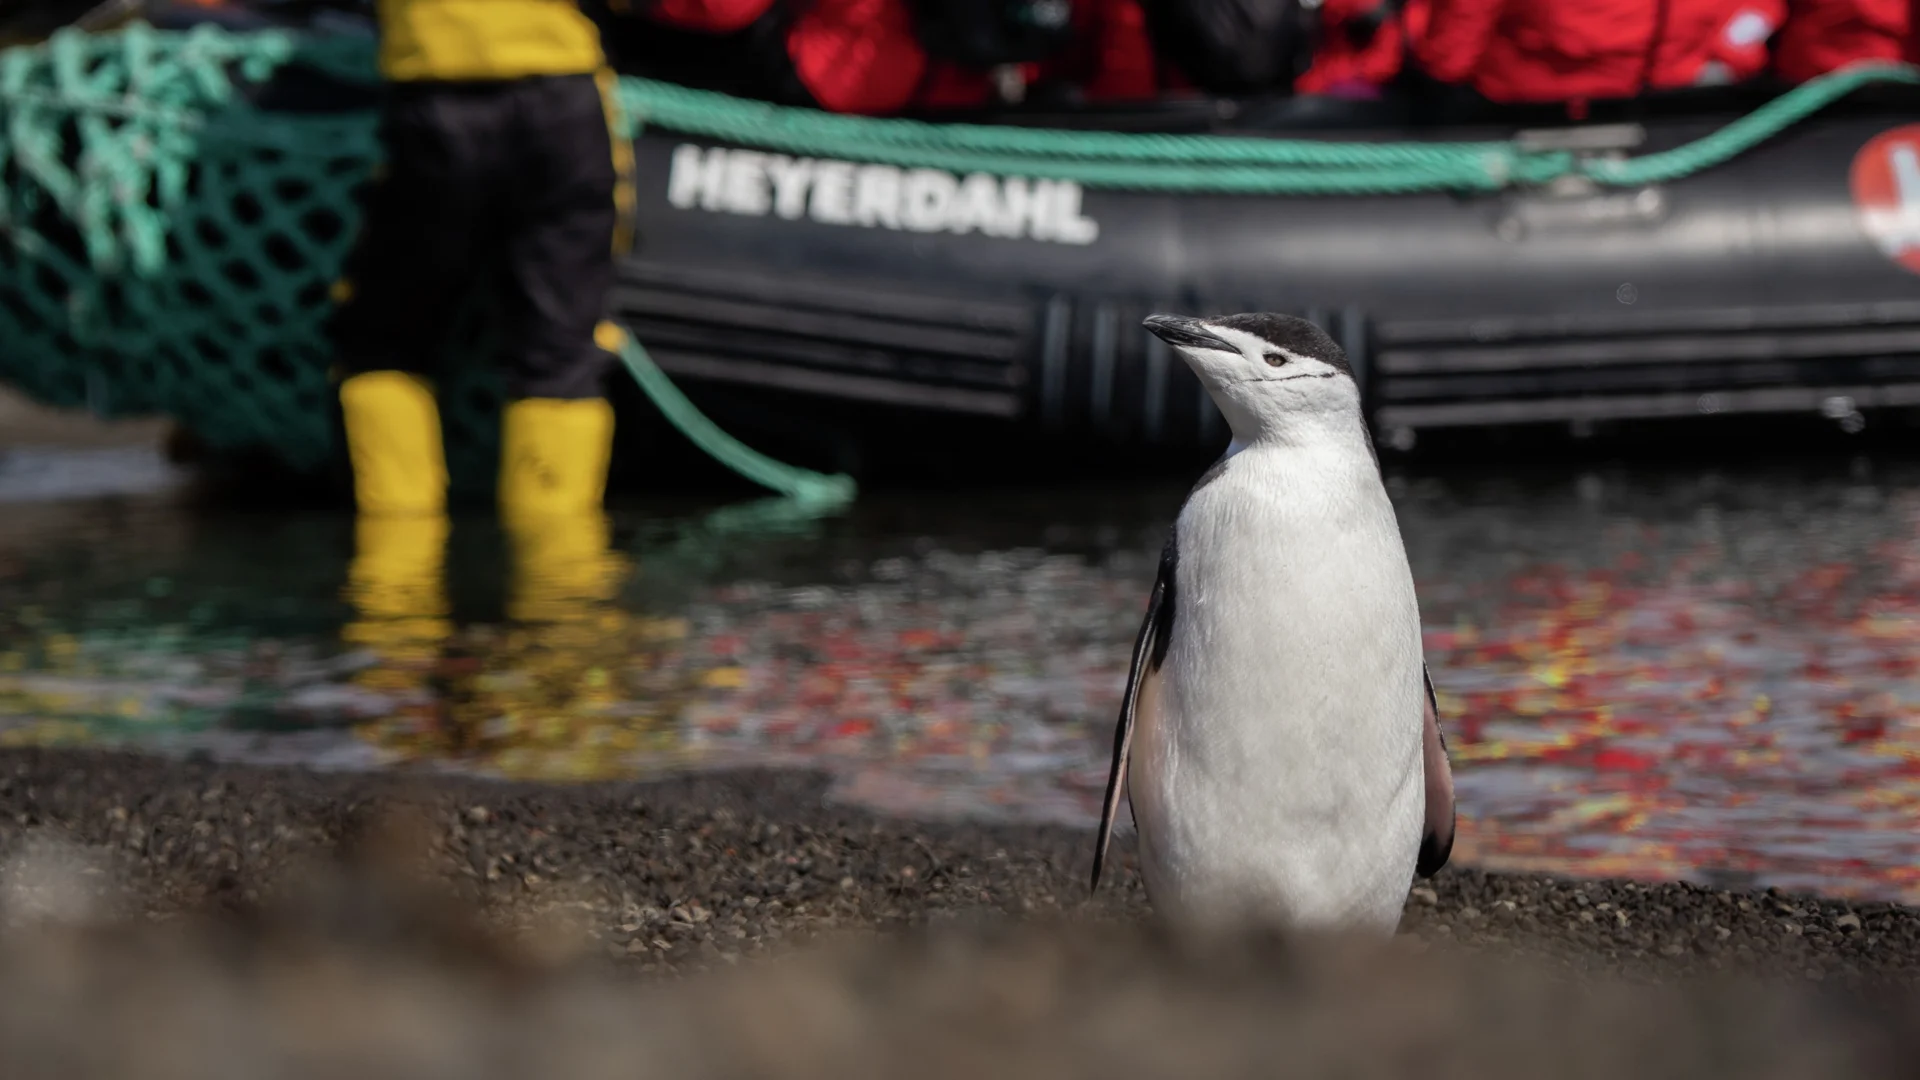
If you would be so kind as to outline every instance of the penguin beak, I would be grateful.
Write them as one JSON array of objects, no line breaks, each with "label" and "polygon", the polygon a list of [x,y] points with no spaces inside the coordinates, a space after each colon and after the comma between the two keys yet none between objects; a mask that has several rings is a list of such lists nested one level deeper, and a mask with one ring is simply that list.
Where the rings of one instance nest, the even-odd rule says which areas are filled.
[{"label": "penguin beak", "polygon": [[1143,327],[1170,345],[1175,347],[1203,349],[1237,353],[1238,349],[1211,332],[1201,320],[1174,315],[1154,314],[1143,320]]}]

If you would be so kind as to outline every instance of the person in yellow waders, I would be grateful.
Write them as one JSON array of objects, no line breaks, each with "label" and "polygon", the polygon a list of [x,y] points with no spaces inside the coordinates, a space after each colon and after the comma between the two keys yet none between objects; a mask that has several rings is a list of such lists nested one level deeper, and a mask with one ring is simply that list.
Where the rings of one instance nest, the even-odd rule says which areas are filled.
[{"label": "person in yellow waders", "polygon": [[595,25],[569,0],[378,0],[380,69],[389,86],[380,126],[386,162],[369,191],[362,234],[335,289],[332,335],[358,514],[349,589],[358,616],[344,636],[381,654],[389,689],[417,686],[450,630],[444,584],[447,472],[432,373],[457,309],[476,286],[490,287],[506,385],[497,499],[515,557],[509,617],[538,623],[578,625],[609,615],[596,609],[618,581],[602,506],[614,420],[600,387],[619,331],[601,323],[616,258],[629,241],[631,146],[614,132],[610,75]]}]

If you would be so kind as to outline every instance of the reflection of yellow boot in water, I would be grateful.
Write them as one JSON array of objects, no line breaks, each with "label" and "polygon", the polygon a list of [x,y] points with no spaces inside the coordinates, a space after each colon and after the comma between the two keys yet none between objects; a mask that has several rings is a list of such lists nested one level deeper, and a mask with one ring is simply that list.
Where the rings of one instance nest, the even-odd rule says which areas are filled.
[{"label": "reflection of yellow boot in water", "polygon": [[355,555],[349,570],[347,594],[356,616],[343,630],[343,640],[374,651],[380,662],[356,679],[362,686],[389,691],[414,689],[423,681],[451,629],[444,579],[445,546],[450,528],[445,508],[447,478],[438,412],[430,387],[416,376],[389,370],[355,375],[341,384],[340,393],[358,510]]},{"label": "reflection of yellow boot in water", "polygon": [[515,709],[514,742],[547,750],[580,751],[597,714],[619,697],[612,677],[625,656],[625,617],[613,602],[627,569],[626,561],[610,549],[610,527],[602,506],[613,428],[613,412],[605,400],[525,399],[509,403],[504,414],[499,503],[513,559],[507,614],[516,624],[523,696]]},{"label": "reflection of yellow boot in water", "polygon": [[356,550],[349,571],[347,595],[356,616],[341,631],[344,642],[372,650],[380,661],[355,681],[375,689],[400,690],[418,687],[452,629],[444,581],[444,552],[449,529],[448,519],[443,515],[405,517],[360,517],[356,523]]},{"label": "reflection of yellow boot in water", "polygon": [[515,622],[556,625],[575,625],[587,630],[618,628],[617,612],[609,605],[617,593],[627,565],[620,555],[610,550],[610,526],[605,512],[593,511],[538,516],[508,517],[505,523],[513,560],[507,615]]}]

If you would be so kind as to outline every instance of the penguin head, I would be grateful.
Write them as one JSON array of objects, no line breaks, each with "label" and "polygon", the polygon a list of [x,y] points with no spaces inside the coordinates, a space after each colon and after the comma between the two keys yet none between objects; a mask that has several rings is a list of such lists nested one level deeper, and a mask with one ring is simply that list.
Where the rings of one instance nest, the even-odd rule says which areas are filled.
[{"label": "penguin head", "polygon": [[1359,392],[1345,353],[1322,329],[1305,319],[1274,313],[1247,313],[1206,320],[1161,314],[1149,316],[1142,325],[1166,343],[1193,369],[1242,442],[1306,414],[1359,414]]}]

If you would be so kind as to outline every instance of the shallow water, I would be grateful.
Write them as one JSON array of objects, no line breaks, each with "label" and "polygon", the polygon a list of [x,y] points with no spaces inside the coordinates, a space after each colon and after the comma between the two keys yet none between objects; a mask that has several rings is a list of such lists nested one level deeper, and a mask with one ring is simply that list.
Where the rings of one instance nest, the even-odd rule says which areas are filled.
[{"label": "shallow water", "polygon": [[[459,768],[523,778],[585,779],[759,762],[827,767],[842,799],[896,813],[1093,822],[1125,663],[1180,484],[1124,490],[869,497],[843,516],[814,520],[774,501],[715,508],[616,506],[609,549],[589,529],[531,545],[478,518],[455,523],[442,574],[431,572],[437,536],[360,537],[342,516],[190,511],[163,493],[48,501],[41,492],[0,505],[0,742],[117,744],[327,767]],[[1781,469],[1402,474],[1391,482],[1421,592],[1428,647],[1458,773],[1463,861],[1587,874],[1698,878],[1920,901],[1920,467],[1859,461]]]}]

